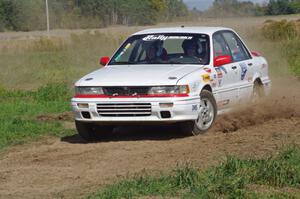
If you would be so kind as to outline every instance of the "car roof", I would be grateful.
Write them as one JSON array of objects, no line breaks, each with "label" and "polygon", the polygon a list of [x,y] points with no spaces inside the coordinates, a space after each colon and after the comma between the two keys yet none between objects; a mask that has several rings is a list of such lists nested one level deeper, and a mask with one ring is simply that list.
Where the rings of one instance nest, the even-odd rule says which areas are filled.
[{"label": "car roof", "polygon": [[222,30],[231,30],[232,32],[232,29],[224,27],[216,27],[198,26],[194,26],[188,27],[182,26],[180,27],[176,27],[158,28],[146,29],[135,33],[132,35],[150,34],[169,33],[183,33],[206,34],[211,35],[216,32]]}]

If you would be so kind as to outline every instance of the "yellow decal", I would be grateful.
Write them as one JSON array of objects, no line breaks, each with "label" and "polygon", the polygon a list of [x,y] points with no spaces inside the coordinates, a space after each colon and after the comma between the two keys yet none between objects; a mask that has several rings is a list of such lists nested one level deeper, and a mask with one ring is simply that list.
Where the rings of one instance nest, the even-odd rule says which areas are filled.
[{"label": "yellow decal", "polygon": [[128,43],[125,47],[126,51],[131,45],[131,43]]},{"label": "yellow decal", "polygon": [[208,74],[203,74],[202,77],[204,82],[209,82],[210,80],[210,75]]}]

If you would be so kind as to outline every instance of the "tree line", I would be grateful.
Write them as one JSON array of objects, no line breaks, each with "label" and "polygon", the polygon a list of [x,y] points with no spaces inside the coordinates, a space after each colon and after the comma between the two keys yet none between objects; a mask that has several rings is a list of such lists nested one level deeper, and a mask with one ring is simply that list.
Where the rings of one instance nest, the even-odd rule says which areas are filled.
[{"label": "tree line", "polygon": [[[209,16],[221,17],[226,16],[255,16],[268,15],[291,14],[300,13],[300,0],[270,0],[264,4],[256,4],[251,1],[231,0],[215,0],[210,8],[206,11],[199,11],[196,9],[189,11],[182,0],[48,0],[49,4],[50,22],[52,28],[98,28],[116,24],[125,25],[151,25],[163,21],[173,21],[179,18],[194,19],[198,17]],[[0,0],[0,31],[19,31],[42,30],[46,29],[45,0]]]},{"label": "tree line", "polygon": [[202,13],[203,15],[220,17],[223,16],[253,16],[272,15],[293,14],[300,13],[300,0],[270,0],[266,3],[262,4],[254,3],[251,1],[228,0],[214,0],[212,5],[206,12]]},{"label": "tree line", "polygon": [[[151,25],[156,23],[159,21],[169,21],[174,18],[179,17],[183,17],[188,15],[188,11],[187,7],[182,0],[99,0],[48,0],[50,17],[50,23],[52,28],[95,28],[104,27],[110,25],[120,24],[125,25]],[[45,0],[0,0],[0,31],[10,30],[17,31],[41,30],[46,28]]]}]

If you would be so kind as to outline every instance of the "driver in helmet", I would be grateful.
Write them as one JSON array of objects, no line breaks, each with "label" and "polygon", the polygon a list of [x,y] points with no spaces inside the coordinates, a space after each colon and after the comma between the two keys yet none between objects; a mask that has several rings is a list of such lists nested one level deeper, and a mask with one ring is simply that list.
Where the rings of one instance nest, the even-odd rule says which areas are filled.
[{"label": "driver in helmet", "polygon": [[197,62],[201,63],[205,62],[204,63],[209,59],[208,50],[207,52],[208,47],[207,42],[206,40],[202,40],[197,38],[192,38],[194,39],[187,39],[183,41],[182,46],[184,53],[184,57],[188,58],[192,58],[197,60]]},{"label": "driver in helmet", "polygon": [[199,58],[199,56],[202,51],[202,45],[196,41],[198,40],[196,39],[186,39],[188,40],[184,40],[182,44],[183,52],[184,50],[184,55],[190,57],[195,57]]},{"label": "driver in helmet", "polygon": [[145,61],[148,62],[158,62],[165,61],[169,58],[167,58],[167,53],[165,49],[163,47],[163,41],[159,40],[157,40],[153,42],[146,48],[146,57]]}]

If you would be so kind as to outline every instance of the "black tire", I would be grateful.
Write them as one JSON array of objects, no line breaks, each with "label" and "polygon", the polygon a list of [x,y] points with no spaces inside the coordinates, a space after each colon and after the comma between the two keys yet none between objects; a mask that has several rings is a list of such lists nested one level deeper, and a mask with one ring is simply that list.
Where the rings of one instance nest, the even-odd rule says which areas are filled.
[{"label": "black tire", "polygon": [[102,133],[110,133],[112,132],[114,127],[110,126],[100,126],[92,123],[77,121],[75,121],[75,123],[77,131],[81,138],[82,138],[87,141],[94,141],[100,138]]},{"label": "black tire", "polygon": [[200,95],[200,99],[203,100],[208,100],[210,103],[213,109],[211,112],[212,116],[212,118],[208,124],[207,123],[208,127],[206,128],[199,128],[199,125],[196,124],[202,121],[199,121],[200,115],[201,114],[199,111],[199,117],[197,120],[193,121],[188,121],[180,123],[180,128],[183,133],[189,136],[194,136],[205,133],[210,129],[214,122],[217,114],[217,105],[215,99],[213,95],[210,91],[206,90],[203,90]]}]

